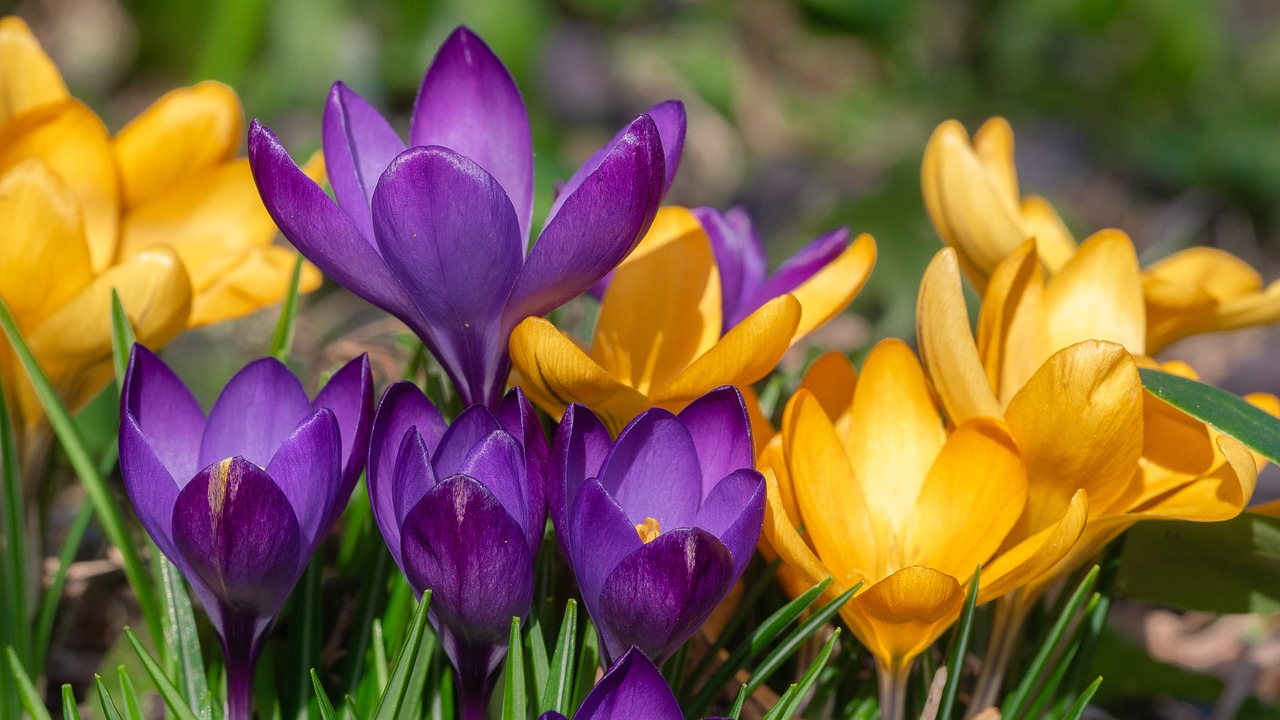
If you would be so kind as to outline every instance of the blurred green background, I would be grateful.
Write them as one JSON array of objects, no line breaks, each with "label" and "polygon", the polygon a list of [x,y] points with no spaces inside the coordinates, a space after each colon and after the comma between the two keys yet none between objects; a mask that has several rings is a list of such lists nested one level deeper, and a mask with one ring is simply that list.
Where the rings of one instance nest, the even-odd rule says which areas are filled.
[{"label": "blurred green background", "polygon": [[[553,187],[632,116],[671,96],[687,103],[689,127],[683,164],[668,201],[688,205],[745,205],[755,218],[775,264],[815,234],[838,225],[875,235],[880,247],[878,267],[852,310],[814,336],[813,344],[856,352],[882,336],[914,337],[914,304],[920,273],[940,244],[924,213],[919,187],[919,160],[933,127],[952,116],[973,130],[989,116],[1006,115],[1014,125],[1023,191],[1047,195],[1080,237],[1105,227],[1120,227],[1132,235],[1147,262],[1189,244],[1215,245],[1243,257],[1271,281],[1280,273],[1280,5],[1272,0],[1043,0],[718,0],[534,0],[129,0],[0,0],[0,9],[24,16],[61,68],[73,92],[100,112],[114,131],[171,87],[213,77],[238,89],[247,113],[272,127],[297,159],[318,149],[322,106],[332,81],[341,79],[389,114],[403,132],[423,72],[439,44],[456,25],[466,23],[489,43],[514,73],[530,109],[537,155],[536,215],[545,214]],[[331,286],[308,300],[300,320],[297,356],[315,373],[359,351],[370,350],[383,378],[397,376],[405,356],[397,324]],[[1169,355],[1190,360],[1205,378],[1236,391],[1280,391],[1279,334],[1261,329],[1182,342]],[[277,311],[269,310],[234,324],[185,335],[167,355],[208,401],[246,356],[262,354]],[[1280,695],[1280,676],[1256,692]],[[793,372],[803,361],[803,349],[788,361]]]}]

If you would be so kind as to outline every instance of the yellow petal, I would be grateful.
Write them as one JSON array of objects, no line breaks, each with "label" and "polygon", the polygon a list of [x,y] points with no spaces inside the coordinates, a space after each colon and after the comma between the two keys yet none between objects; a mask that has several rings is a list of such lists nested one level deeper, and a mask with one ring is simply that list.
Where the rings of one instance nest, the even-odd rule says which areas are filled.
[{"label": "yellow petal", "polygon": [[997,417],[1001,410],[983,369],[970,325],[959,273],[959,267],[954,248],[945,248],[934,256],[922,279],[917,304],[917,328],[920,356],[950,421],[957,424],[971,417],[980,416]]},{"label": "yellow petal", "polygon": [[[807,589],[833,575],[810,549],[798,533],[795,519],[789,517],[781,502],[777,482],[771,467],[765,467],[762,473],[765,478],[767,491],[764,524],[762,537],[768,540],[770,547],[799,578],[801,587]],[[845,585],[835,578],[833,584],[845,589],[852,585]]]},{"label": "yellow petal", "polygon": [[661,388],[718,342],[721,331],[721,301],[719,277],[708,236],[687,209],[664,207],[634,253],[619,266],[603,298],[590,357],[612,375],[646,395],[654,388]]},{"label": "yellow petal", "polygon": [[1050,274],[1056,274],[1077,251],[1076,242],[1060,216],[1053,207],[1045,198],[1035,195],[1030,195],[1021,200],[1021,212],[1023,224],[1028,236],[1036,240],[1037,253]]},{"label": "yellow petal", "polygon": [[520,377],[520,384],[531,400],[555,418],[559,419],[570,402],[579,402],[589,406],[615,436],[630,419],[651,405],[647,398],[619,381],[590,359],[575,343],[543,318],[528,318],[516,327],[510,338],[510,350],[514,368]]},{"label": "yellow petal", "polygon": [[1203,247],[1193,247],[1175,253],[1146,267],[1144,275],[1188,290],[1193,289],[1201,290],[1218,302],[1228,301],[1261,290],[1263,280],[1251,266],[1227,252],[1215,248]]},{"label": "yellow petal", "polygon": [[994,189],[1015,202],[1020,196],[1014,157],[1014,138],[1012,128],[1005,118],[996,116],[989,119],[975,132],[973,140],[974,151],[985,166]]},{"label": "yellow petal", "polygon": [[857,380],[857,373],[848,357],[839,351],[828,351],[813,361],[806,371],[799,387],[809,391],[817,400],[834,424],[851,407]]},{"label": "yellow petal", "polygon": [[758,456],[761,451],[772,439],[776,432],[769,419],[764,415],[759,398],[754,389],[751,385],[741,385],[737,387],[742,394],[747,411],[752,435],[754,456]]},{"label": "yellow petal", "polygon": [[1013,439],[1002,425],[990,418],[974,418],[959,425],[950,436],[930,469],[914,508],[908,519],[903,543],[908,564],[926,566],[955,577],[964,577],[991,557],[1022,513],[1027,497],[1026,469]]},{"label": "yellow petal", "polygon": [[978,274],[974,284],[981,289],[997,264],[1024,242],[1027,236],[1022,226],[1016,198],[1008,195],[1006,182],[993,174],[967,143],[962,134],[953,131],[934,136],[938,138],[937,157],[937,200],[955,244],[961,255]]},{"label": "yellow petal", "polygon": [[177,251],[188,268],[197,289],[205,289],[225,271],[224,263],[250,247],[268,245],[278,232],[260,200],[247,160],[240,158],[183,179],[127,213],[124,218],[121,243],[121,257],[127,257],[142,250],[159,246],[169,246]]},{"label": "yellow petal", "polygon": [[203,82],[191,87],[176,89],[164,95],[122,129],[114,138],[114,149],[119,163],[125,207],[131,208],[166,191],[188,178],[232,158],[242,139],[243,122],[241,106],[235,92],[225,85],[215,82]]},{"label": "yellow petal", "polygon": [[95,272],[101,272],[114,260],[119,222],[119,195],[115,163],[105,125],[86,107],[73,98],[35,108],[0,127],[0,175],[21,161],[34,157],[43,159],[63,181],[76,197],[83,214],[85,232]]},{"label": "yellow petal", "polygon": [[686,403],[719,386],[748,384],[761,379],[775,367],[785,353],[801,314],[800,304],[789,294],[772,299],[736,325],[716,343],[664,385],[656,387],[652,394],[655,401],[662,403]]},{"label": "yellow petal", "polygon": [[1143,288],[1137,257],[1132,243],[1124,233],[1116,230],[1104,230],[1092,236],[1081,245],[1079,250],[1048,283],[1045,292],[1045,303],[1049,321],[1050,336],[1055,348],[1061,348],[1085,340],[1104,340],[1121,344],[1134,354],[1145,354],[1146,321]]},{"label": "yellow petal", "polygon": [[[190,326],[194,328],[244,316],[266,306],[281,302],[287,294],[297,256],[297,252],[280,247],[249,247],[239,255],[229,269],[197,292],[192,304]],[[306,293],[318,288],[322,280],[319,270],[309,263],[304,263],[299,282],[299,292]]]},{"label": "yellow petal", "polygon": [[1183,484],[1134,508],[1131,514],[1146,519],[1178,519],[1198,521],[1219,521],[1234,518],[1246,508],[1256,486],[1257,469],[1253,456],[1241,443],[1227,436],[1218,435],[1215,442],[1225,460],[1208,473]]},{"label": "yellow petal", "polygon": [[1073,345],[1053,355],[1011,401],[1005,415],[1027,463],[1030,486],[1027,519],[1032,525],[1024,534],[1030,534],[1059,517],[1077,489],[1086,489],[1092,511],[1101,513],[1124,494],[1135,477],[1142,446],[1142,389],[1135,363],[1125,349],[1113,343],[1090,341]]},{"label": "yellow petal", "polygon": [[960,583],[953,577],[929,568],[907,566],[866,589],[846,604],[841,613],[861,641],[886,667],[901,668],[930,646],[958,617],[964,596]]},{"label": "yellow petal", "polygon": [[[166,250],[155,250],[135,256],[103,273],[32,332],[27,338],[42,367],[72,410],[78,409],[104,387],[113,376],[111,324],[111,290],[115,289],[134,328],[138,342],[153,348],[166,344],[185,328],[190,310],[191,292],[186,273],[176,255]],[[39,403],[24,382],[23,409],[29,423],[40,416]]]},{"label": "yellow petal", "polygon": [[1011,535],[1008,549],[1001,550],[983,569],[980,581],[978,603],[984,603],[1032,583],[1041,586],[1057,577],[1047,575],[1068,556],[1078,541],[1086,525],[1089,509],[1086,491],[1078,490],[1072,497],[1061,517],[1029,536]]},{"label": "yellow petal", "polygon": [[863,287],[875,264],[876,256],[876,244],[871,235],[862,234],[836,258],[791,292],[801,305],[801,316],[791,342],[797,342],[844,310]]},{"label": "yellow petal", "polygon": [[39,105],[66,99],[69,95],[65,84],[57,68],[32,34],[26,23],[18,16],[0,17],[0,126],[9,121],[15,116]]},{"label": "yellow petal", "polygon": [[43,161],[34,158],[22,162],[0,177],[0,295],[24,332],[28,332],[83,289],[93,278],[89,255],[76,199],[62,181]]},{"label": "yellow petal", "polygon": [[930,394],[920,365],[906,344],[892,339],[883,341],[872,350],[864,364],[850,412],[849,431],[845,437],[849,460],[869,507],[874,509],[873,522],[878,529],[877,538],[893,537],[906,527],[930,468],[946,440],[945,430],[938,410]]},{"label": "yellow petal", "polygon": [[1029,241],[998,265],[991,278],[979,314],[977,342],[988,380],[996,390],[1000,405],[1005,407],[1013,396],[1057,349],[1051,342],[1045,309],[1043,272],[1037,258],[1034,241]]},{"label": "yellow petal", "polygon": [[876,532],[864,491],[865,485],[856,477],[834,428],[817,400],[808,391],[800,390],[793,396],[786,409],[783,421],[783,448],[806,537],[812,543],[823,563],[837,580],[849,587],[865,578],[878,579],[889,572],[884,557],[888,540]]}]

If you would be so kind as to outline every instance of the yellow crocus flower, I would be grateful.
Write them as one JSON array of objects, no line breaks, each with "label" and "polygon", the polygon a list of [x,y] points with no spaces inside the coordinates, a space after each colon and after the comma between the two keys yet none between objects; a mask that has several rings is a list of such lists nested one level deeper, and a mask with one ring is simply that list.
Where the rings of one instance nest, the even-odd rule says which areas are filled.
[{"label": "yellow crocus flower", "polygon": [[[153,346],[169,341],[184,329],[239,317],[283,298],[297,254],[272,244],[277,231],[259,199],[246,159],[234,157],[242,138],[243,115],[235,92],[220,83],[207,82],[167,93],[113,137],[94,112],[69,95],[60,73],[19,17],[0,18],[0,237],[0,293],[44,368],[71,407],[79,407],[111,378],[110,293],[117,290],[141,342]],[[14,393],[24,428],[38,423],[43,414],[18,370],[7,344],[0,348],[0,378]],[[319,287],[319,272],[307,265],[301,282],[304,292]]]},{"label": "yellow crocus flower", "polygon": [[536,404],[557,418],[572,401],[588,405],[615,433],[640,412],[655,405],[677,412],[694,399],[719,386],[735,385],[745,389],[771,371],[791,345],[844,309],[862,287],[875,261],[875,243],[865,234],[847,247],[839,256],[790,293],[774,298],[723,333],[720,278],[710,240],[694,215],[684,207],[661,208],[650,229],[630,256],[619,265],[602,301],[591,347],[585,350],[543,318],[528,318],[515,328],[510,339],[511,358],[519,384]]},{"label": "yellow crocus flower", "polygon": [[859,377],[844,356],[832,353],[816,361],[785,410],[781,431],[767,445],[758,459],[768,487],[764,535],[769,551],[784,559],[784,587],[792,596],[827,577],[834,578],[829,593],[837,594],[861,581],[865,585],[841,611],[842,618],[878,661],[884,717],[896,717],[888,708],[901,708],[899,694],[914,658],[932,644],[959,616],[966,585],[978,565],[983,567],[978,600],[987,601],[1012,590],[1056,564],[1080,534],[1088,506],[1083,492],[1065,505],[1047,532],[1016,534],[1028,498],[1025,462],[1006,425],[996,418],[973,417],[952,425],[946,424],[915,355],[901,340],[885,340],[872,350]]},{"label": "yellow crocus flower", "polygon": [[[999,117],[990,119],[970,138],[960,123],[950,119],[936,129],[927,146],[922,167],[922,186],[927,210],[942,240],[957,249],[960,266],[980,291],[985,287],[997,265],[1030,238],[1035,237],[1038,256],[1050,274],[1056,274],[1077,251],[1076,241],[1052,206],[1042,196],[1021,197],[1015,167],[1013,133],[1007,121]],[[1191,335],[1273,323],[1280,319],[1280,281],[1266,286],[1257,272],[1238,258],[1218,249],[1198,247],[1177,252],[1141,271],[1146,318],[1146,350],[1152,355],[1178,340]]]},{"label": "yellow crocus flower", "polygon": [[[1032,240],[995,266],[983,297],[976,340],[970,326],[960,282],[960,262],[955,248],[941,250],[927,269],[918,302],[918,338],[927,371],[950,422],[963,423],[975,417],[1001,417],[1027,460],[1028,506],[1013,534],[1039,533],[1081,491],[1088,495],[1088,517],[1078,542],[1057,563],[1001,604],[995,654],[987,663],[1001,667],[1027,611],[1045,588],[1085,563],[1125,529],[1144,519],[1225,520],[1240,514],[1253,494],[1259,460],[1238,442],[1175,409],[1142,389],[1137,367],[1156,363],[1143,355],[1145,340],[1141,277],[1132,244],[1121,232],[1104,231],[1084,242],[1051,279],[1046,277]],[[1259,395],[1248,399],[1274,413],[1279,409],[1273,396]],[[981,685],[980,699],[991,701],[999,684],[997,677]],[[1170,363],[1164,369],[1190,375],[1187,367]]]}]

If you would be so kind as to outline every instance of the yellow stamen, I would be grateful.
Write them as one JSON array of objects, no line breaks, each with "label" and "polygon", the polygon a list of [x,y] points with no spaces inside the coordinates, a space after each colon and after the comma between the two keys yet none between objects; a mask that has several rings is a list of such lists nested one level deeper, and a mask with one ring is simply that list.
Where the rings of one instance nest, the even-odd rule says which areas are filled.
[{"label": "yellow stamen", "polygon": [[647,544],[657,538],[660,534],[660,529],[658,521],[651,517],[647,517],[643,523],[634,526],[642,542]]}]

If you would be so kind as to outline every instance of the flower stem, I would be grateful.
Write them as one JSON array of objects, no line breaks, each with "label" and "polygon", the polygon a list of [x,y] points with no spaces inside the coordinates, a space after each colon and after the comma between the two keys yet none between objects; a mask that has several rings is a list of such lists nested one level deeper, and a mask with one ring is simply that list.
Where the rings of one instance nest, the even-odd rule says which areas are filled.
[{"label": "flower stem", "polygon": [[224,615],[223,640],[224,659],[226,668],[227,702],[226,720],[253,720],[253,683],[259,648],[255,640],[255,619],[251,617],[229,612]]},{"label": "flower stem", "polygon": [[996,704],[1005,674],[1013,658],[1018,639],[1032,603],[1020,590],[997,600],[990,642],[966,717],[971,718],[987,708]]},{"label": "flower stem", "polygon": [[904,720],[906,711],[906,687],[912,660],[898,658],[885,665],[878,657],[876,662],[879,685],[879,696],[880,716],[881,720]]}]

